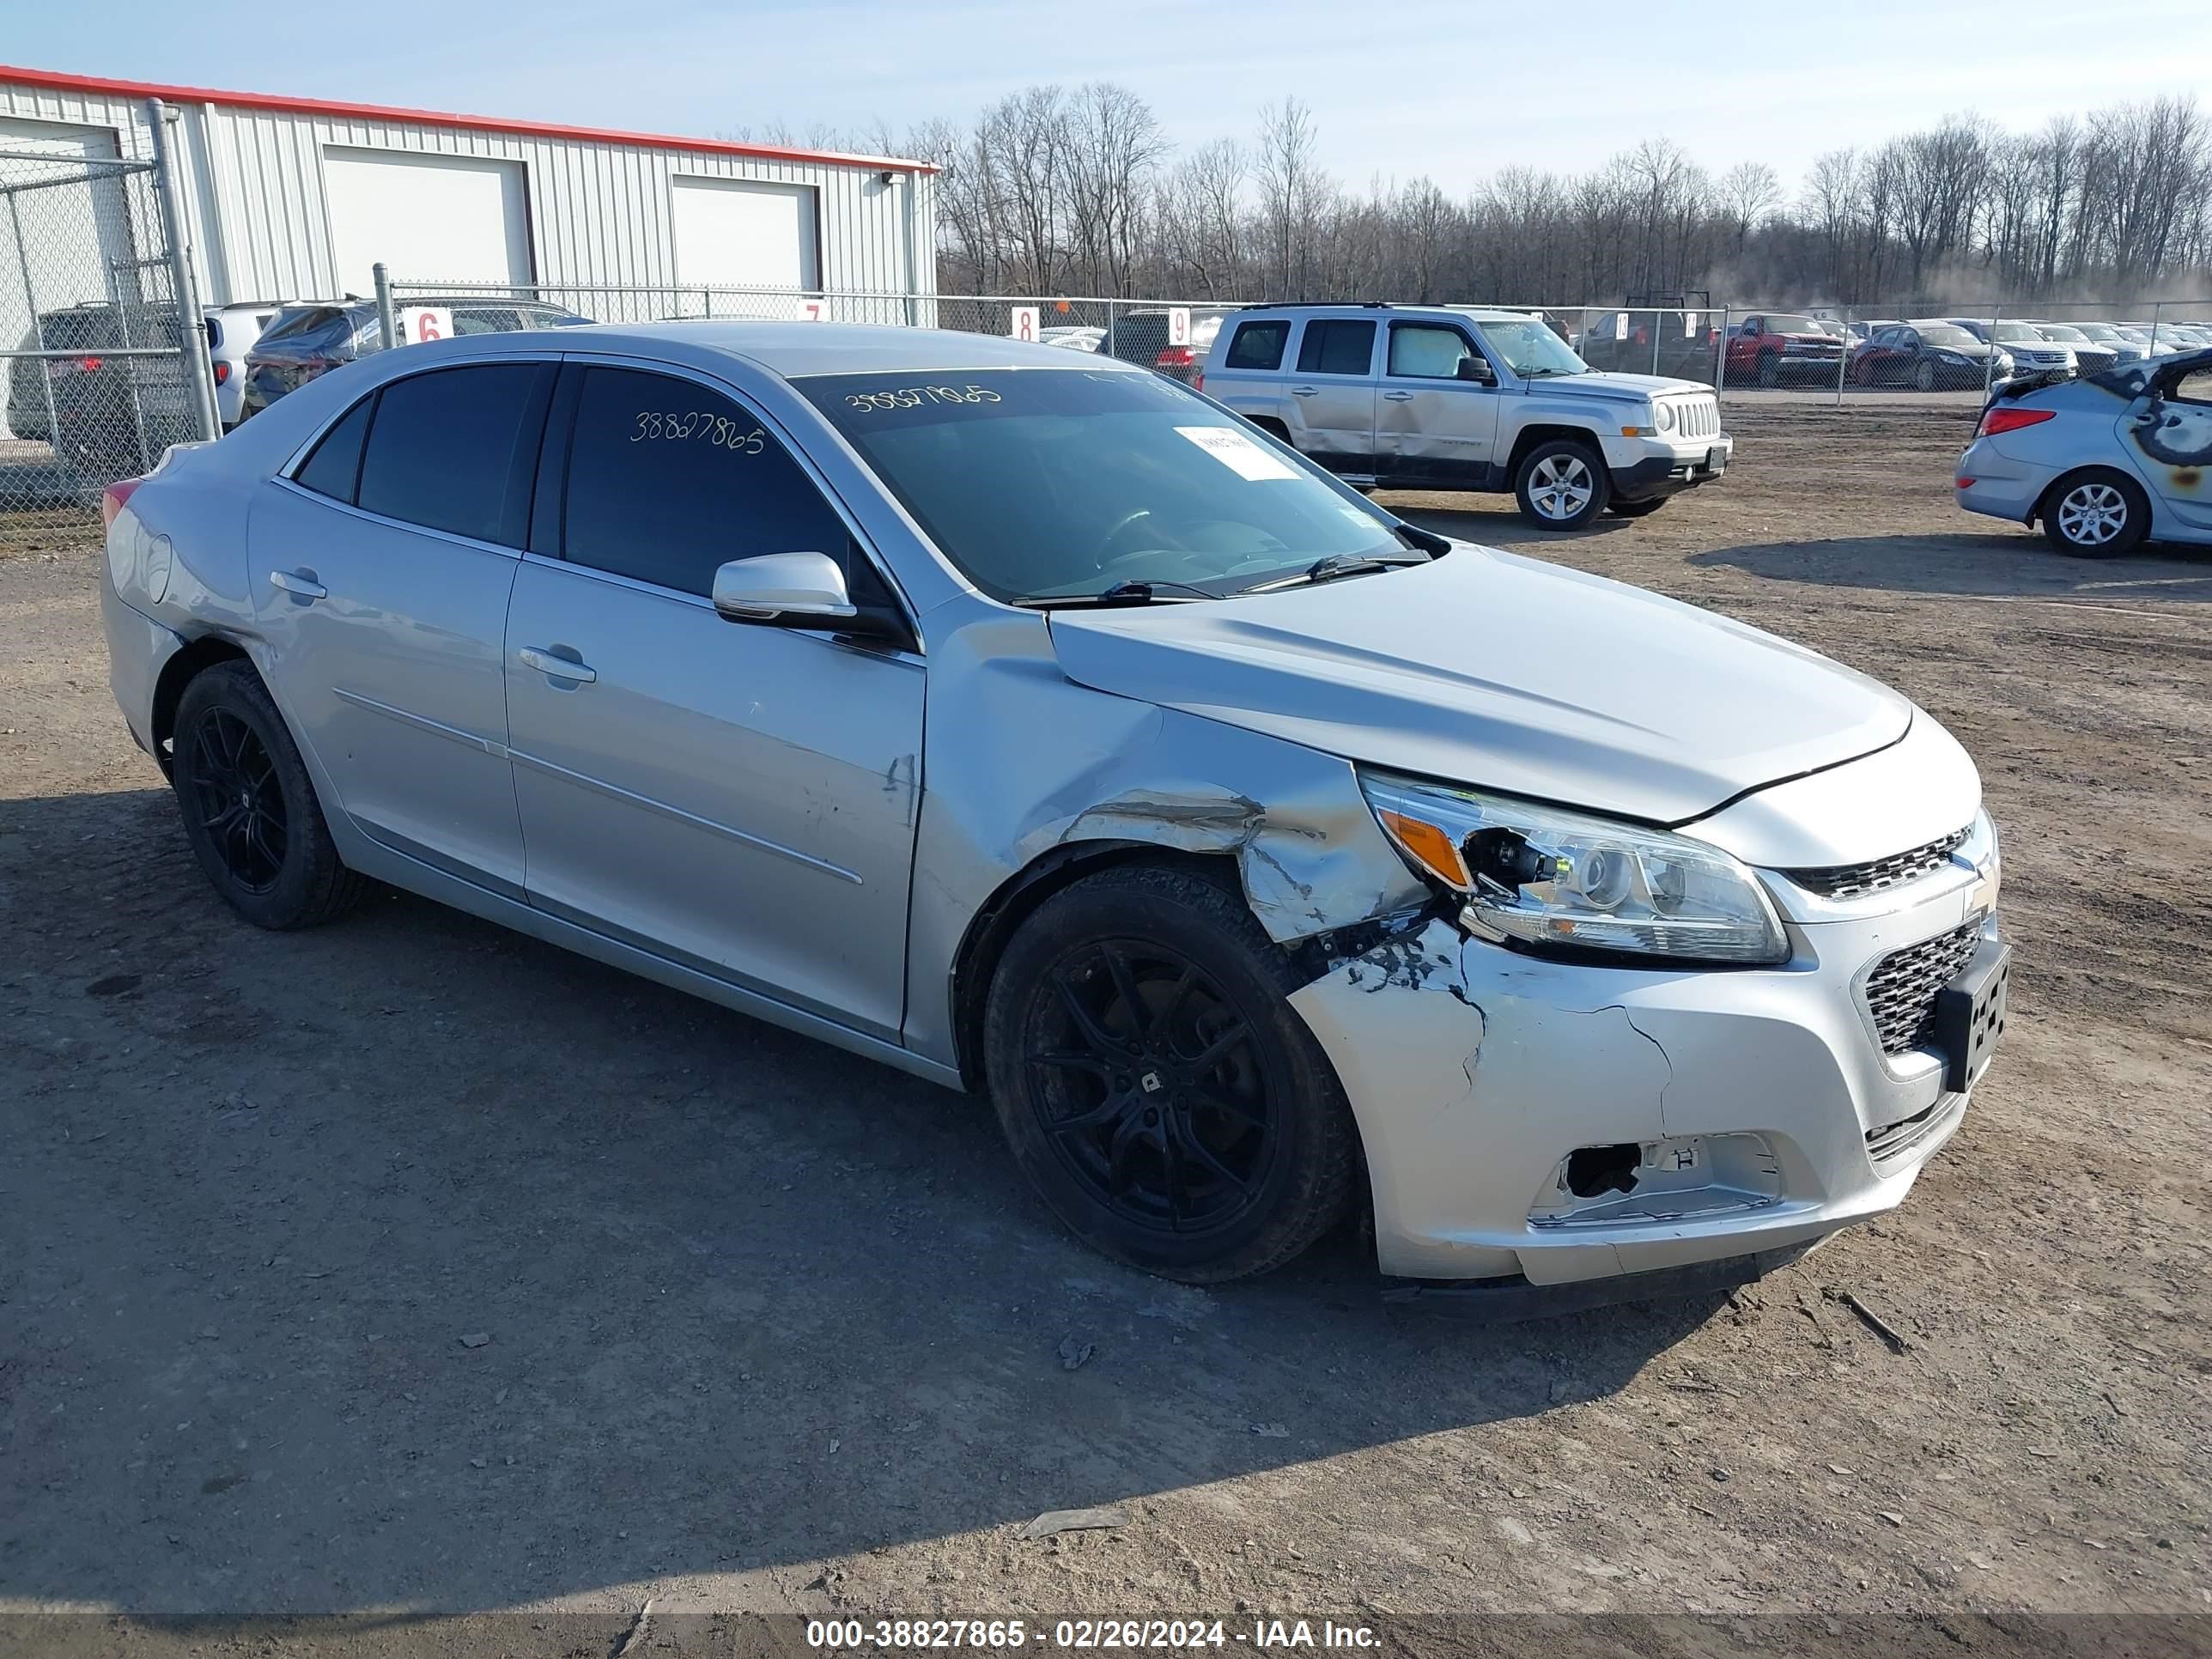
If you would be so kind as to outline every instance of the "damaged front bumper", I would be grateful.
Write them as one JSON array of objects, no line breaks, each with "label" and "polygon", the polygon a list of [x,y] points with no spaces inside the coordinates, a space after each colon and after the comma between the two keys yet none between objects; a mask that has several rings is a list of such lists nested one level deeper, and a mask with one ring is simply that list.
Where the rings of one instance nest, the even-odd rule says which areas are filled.
[{"label": "damaged front bumper", "polygon": [[1930,1048],[1886,1054],[1863,990],[1869,969],[1894,951],[1970,927],[1996,937],[1986,890],[1951,880],[1883,914],[1789,921],[1792,960],[1772,969],[1706,970],[1591,965],[1539,957],[1470,939],[1440,918],[1335,965],[1290,998],[1332,1059],[1359,1123],[1372,1188],[1378,1267],[1401,1279],[1556,1286],[1801,1250],[1839,1228],[1894,1207],[1963,1117],[1967,1094],[1946,1088],[1942,1057]]}]

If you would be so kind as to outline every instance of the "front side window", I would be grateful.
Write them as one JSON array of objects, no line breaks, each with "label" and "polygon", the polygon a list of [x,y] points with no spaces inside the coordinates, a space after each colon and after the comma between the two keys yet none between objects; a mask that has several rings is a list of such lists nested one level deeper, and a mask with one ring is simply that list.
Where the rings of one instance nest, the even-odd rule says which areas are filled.
[{"label": "front side window", "polygon": [[1158,585],[1160,598],[1217,597],[1273,577],[1297,574],[1332,555],[1364,555],[1395,561],[1412,556],[1382,514],[1343,492],[1311,465],[1258,439],[1246,425],[1162,376],[1077,368],[886,373],[802,377],[792,383],[833,425],[972,585],[1000,601],[1042,603],[1088,598],[1127,583]]},{"label": "front side window", "polygon": [[1232,339],[1224,366],[1231,369],[1274,370],[1280,367],[1291,327],[1287,320],[1252,321],[1240,325]]},{"label": "front side window", "polygon": [[763,422],[732,399],[690,380],[643,371],[595,368],[586,371],[570,445],[562,543],[563,556],[574,562],[701,597],[711,596],[714,572],[725,562],[759,554],[817,550],[850,568],[850,532],[820,491]]},{"label": "front side window", "polygon": [[1481,360],[1470,342],[1456,329],[1439,325],[1398,324],[1392,326],[1389,336],[1389,373],[1394,376],[1429,379],[1456,380],[1463,360]]},{"label": "front side window", "polygon": [[1306,323],[1297,368],[1299,374],[1363,375],[1370,372],[1376,324],[1368,320],[1315,319]]},{"label": "front side window", "polygon": [[528,495],[553,365],[526,362],[477,365],[433,371],[392,381],[379,395],[362,462],[357,502],[362,509],[432,529],[519,548],[526,528]]}]

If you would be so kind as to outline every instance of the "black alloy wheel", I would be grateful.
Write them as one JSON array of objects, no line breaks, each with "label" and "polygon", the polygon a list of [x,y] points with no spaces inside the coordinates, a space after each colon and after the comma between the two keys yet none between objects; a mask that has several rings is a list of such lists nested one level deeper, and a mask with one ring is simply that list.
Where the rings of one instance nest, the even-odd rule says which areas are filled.
[{"label": "black alloy wheel", "polygon": [[1155,942],[1117,939],[1085,945],[1063,958],[1051,972],[1051,997],[1032,1012],[1023,1054],[1035,1103],[1057,1156],[1089,1194],[1130,1225],[1172,1232],[1204,1231],[1232,1223],[1256,1200],[1279,1139],[1271,1131],[1279,1111],[1254,1050],[1255,1033],[1209,975],[1176,951]]},{"label": "black alloy wheel", "polygon": [[272,891],[282,872],[289,842],[288,814],[274,760],[258,734],[237,714],[220,707],[206,709],[186,737],[191,749],[187,775],[192,796],[187,808],[198,813],[199,826],[230,878],[245,894],[263,895]]}]

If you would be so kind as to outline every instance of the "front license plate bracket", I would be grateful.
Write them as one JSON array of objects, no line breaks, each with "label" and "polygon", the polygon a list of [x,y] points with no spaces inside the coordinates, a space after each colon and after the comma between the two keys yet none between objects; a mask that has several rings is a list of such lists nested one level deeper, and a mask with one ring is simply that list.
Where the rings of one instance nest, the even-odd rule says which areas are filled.
[{"label": "front license plate bracket", "polygon": [[1935,1044],[1944,1058],[1944,1089],[1953,1093],[1965,1093],[1986,1062],[2005,1026],[2011,946],[2002,939],[1985,939],[1964,969],[1936,994]]}]

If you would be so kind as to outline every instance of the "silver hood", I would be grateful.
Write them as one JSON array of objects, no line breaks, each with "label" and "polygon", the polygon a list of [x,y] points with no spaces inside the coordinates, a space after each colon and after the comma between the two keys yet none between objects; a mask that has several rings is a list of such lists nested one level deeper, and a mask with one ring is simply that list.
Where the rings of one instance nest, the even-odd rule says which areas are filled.
[{"label": "silver hood", "polygon": [[1878,683],[1784,640],[1645,591],[1528,558],[1462,545],[1432,563],[1235,600],[1051,613],[1050,630],[1062,672],[1077,684],[1191,713],[1392,769],[1668,824],[1695,818],[1747,791],[1855,758],[1898,742],[1913,718],[1910,702]]},{"label": "silver hood", "polygon": [[1561,394],[1643,400],[1663,395],[1698,393],[1711,397],[1714,389],[1709,385],[1680,379],[1638,374],[1594,371],[1583,374],[1539,377],[1523,383],[1531,393],[1541,396]]}]

